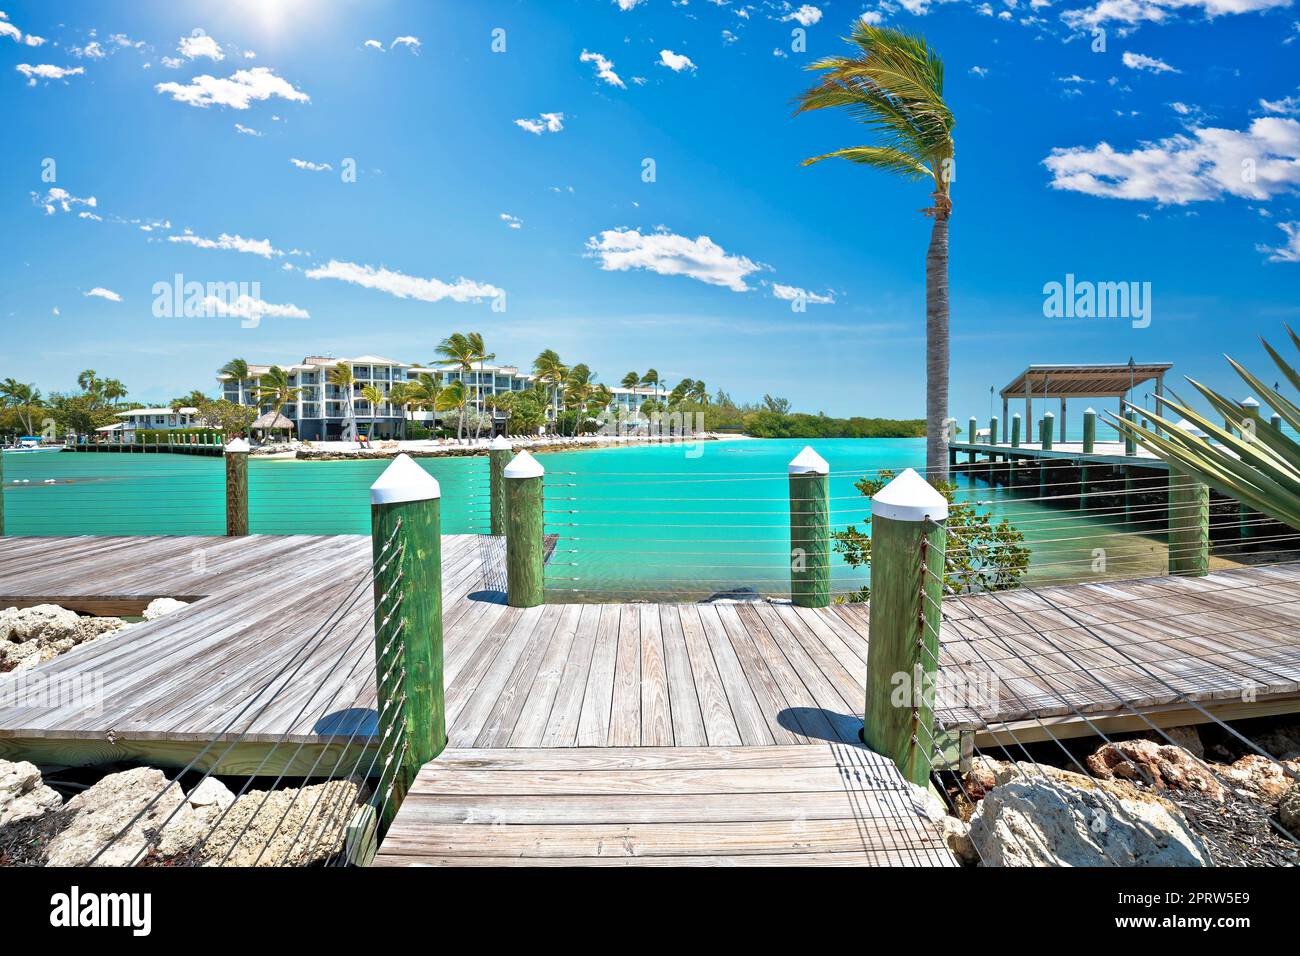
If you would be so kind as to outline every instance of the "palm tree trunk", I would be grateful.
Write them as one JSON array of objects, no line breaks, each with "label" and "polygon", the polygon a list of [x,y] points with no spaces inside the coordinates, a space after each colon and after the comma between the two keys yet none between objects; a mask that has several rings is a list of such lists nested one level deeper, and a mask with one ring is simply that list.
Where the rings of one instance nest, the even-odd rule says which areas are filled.
[{"label": "palm tree trunk", "polygon": [[945,422],[948,414],[949,362],[948,218],[944,211],[936,210],[926,261],[926,375],[926,453],[927,475],[931,481],[947,481],[949,460]]}]

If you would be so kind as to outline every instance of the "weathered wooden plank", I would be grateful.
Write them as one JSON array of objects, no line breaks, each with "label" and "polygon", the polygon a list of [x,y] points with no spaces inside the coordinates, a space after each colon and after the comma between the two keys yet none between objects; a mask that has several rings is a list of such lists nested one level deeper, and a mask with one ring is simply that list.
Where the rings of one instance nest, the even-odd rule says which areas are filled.
[{"label": "weathered wooden plank", "polygon": [[641,604],[639,610],[640,645],[641,659],[640,665],[641,721],[641,745],[646,746],[670,746],[674,743],[669,689],[660,619],[659,605],[653,604]]}]

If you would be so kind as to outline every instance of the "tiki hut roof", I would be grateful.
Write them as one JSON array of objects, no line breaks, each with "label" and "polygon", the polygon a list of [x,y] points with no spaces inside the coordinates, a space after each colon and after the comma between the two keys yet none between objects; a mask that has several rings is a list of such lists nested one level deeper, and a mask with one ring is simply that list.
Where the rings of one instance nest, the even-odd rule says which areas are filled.
[{"label": "tiki hut roof", "polygon": [[294,429],[294,423],[283,415],[269,412],[260,416],[252,423],[251,428],[261,430],[290,430]]}]

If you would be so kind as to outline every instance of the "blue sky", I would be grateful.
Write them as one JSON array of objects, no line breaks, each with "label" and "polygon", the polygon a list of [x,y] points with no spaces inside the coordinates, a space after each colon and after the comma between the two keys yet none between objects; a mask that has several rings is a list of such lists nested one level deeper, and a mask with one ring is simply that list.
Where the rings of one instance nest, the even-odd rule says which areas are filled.
[{"label": "blue sky", "polygon": [[[213,370],[234,355],[261,362],[369,352],[423,362],[448,332],[480,330],[500,359],[525,365],[546,346],[615,384],[627,370],[655,366],[670,383],[689,375],[744,399],[780,393],[802,411],[915,417],[923,414],[923,318],[927,188],[842,162],[801,168],[802,158],[868,140],[867,131],[842,114],[792,115],[792,98],[813,79],[803,65],[837,51],[857,16],[922,33],[947,61],[946,94],[957,118],[951,259],[953,415],[987,414],[989,385],[1002,386],[1029,362],[1159,360],[1235,392],[1222,352],[1261,364],[1256,335],[1283,338],[1282,323],[1300,321],[1300,8],[1288,0],[968,0],[798,4],[704,0],[394,3],[225,2],[5,3],[0,21],[0,86],[7,146],[0,155],[0,314],[7,325],[0,375],[67,390],[84,367],[122,379],[141,402],[214,387]],[[1084,281],[1151,282],[1151,320],[1044,317],[1043,286],[1070,273]],[[232,306],[201,317],[156,317],[154,287],[180,274],[188,281],[248,283],[264,314],[254,328]],[[793,289],[807,292],[805,312],[791,310]]]}]

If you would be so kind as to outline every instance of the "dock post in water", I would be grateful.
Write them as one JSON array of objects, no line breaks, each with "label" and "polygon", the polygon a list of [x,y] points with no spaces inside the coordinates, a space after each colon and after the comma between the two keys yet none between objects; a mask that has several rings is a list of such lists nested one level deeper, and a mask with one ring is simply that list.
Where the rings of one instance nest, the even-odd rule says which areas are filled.
[{"label": "dock post in water", "polygon": [[497,435],[489,446],[490,534],[494,536],[504,535],[506,531],[505,506],[505,490],[503,484],[503,472],[508,462],[513,456],[512,444],[502,435]]},{"label": "dock post in water", "polygon": [[[976,444],[977,434],[977,420],[975,416],[970,416],[968,423],[968,443],[972,445]],[[977,453],[972,449],[969,454],[969,463],[973,465],[977,459]]]},{"label": "dock post in water", "polygon": [[1010,431],[1010,443],[1012,448],[1019,448],[1021,444],[1021,417],[1018,412],[1011,418]]},{"label": "dock post in water", "polygon": [[[1046,412],[1041,421],[1040,445],[1042,450],[1051,450],[1053,443],[1053,425],[1054,417],[1052,412]],[[1049,463],[1050,459],[1044,457],[1039,459],[1039,488],[1038,495],[1040,499],[1046,497],[1049,483],[1048,479],[1050,470]]]},{"label": "dock post in water", "polygon": [[[1096,411],[1089,406],[1083,414],[1082,439],[1082,450],[1085,455],[1094,453],[1095,448],[1096,424]],[[1085,510],[1093,506],[1089,493],[1089,466],[1085,458],[1080,464],[1080,507]]]},{"label": "dock post in water", "polygon": [[794,604],[802,607],[819,608],[829,606],[830,587],[829,464],[810,447],[806,446],[788,465],[789,480],[791,597]]},{"label": "dock post in water", "polygon": [[224,449],[225,467],[225,486],[226,536],[246,536],[249,532],[248,464],[250,446],[246,439],[238,438],[231,441]]},{"label": "dock post in water", "polygon": [[1169,473],[1168,511],[1169,515],[1168,550],[1169,574],[1174,575],[1202,576],[1208,573],[1209,541],[1209,488],[1194,477],[1178,472],[1171,465]]},{"label": "dock post in water", "polygon": [[505,485],[507,601],[508,606],[525,608],[542,604],[544,599],[543,508],[543,466],[525,449],[512,459],[503,470],[503,480]]},{"label": "dock post in water", "polygon": [[[443,663],[443,646],[440,489],[438,482],[408,455],[398,455],[371,487],[371,505],[378,734],[379,747],[387,750],[375,764],[381,768],[379,793],[384,794],[383,781],[391,781],[391,796],[384,796],[382,829],[390,823],[420,768],[440,754],[447,744]],[[399,754],[394,766],[387,762]]]},{"label": "dock post in water", "polygon": [[[872,497],[872,548],[869,632],[863,740],[868,747],[893,760],[907,780],[925,787],[930,775],[933,756],[933,691],[939,651],[939,633],[946,538],[947,501],[916,472],[908,468]],[[900,686],[909,690],[902,702],[895,697]]]}]

